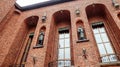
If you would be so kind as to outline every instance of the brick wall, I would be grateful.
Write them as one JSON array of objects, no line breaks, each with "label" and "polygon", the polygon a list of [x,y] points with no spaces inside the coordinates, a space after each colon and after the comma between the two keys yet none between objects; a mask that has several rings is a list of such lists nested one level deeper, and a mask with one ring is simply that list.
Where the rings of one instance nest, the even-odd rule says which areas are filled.
[{"label": "brick wall", "polygon": [[0,3],[0,23],[3,19],[4,18],[5,18],[8,13],[14,5],[15,1],[16,0],[1,0]]},{"label": "brick wall", "polygon": [[[111,29],[108,29],[108,33],[112,41],[114,47],[117,53],[119,54],[120,52],[119,44],[120,44],[119,40],[120,24],[120,20],[117,15],[120,11],[119,9],[115,9],[112,5],[112,4],[111,0],[83,0],[77,0],[79,1],[74,1],[66,3],[59,4],[51,6],[44,7],[26,11],[20,13],[22,14],[15,16],[17,15],[13,13],[13,14],[11,17],[11,18],[5,26],[3,30],[5,32],[1,32],[1,33],[5,34],[1,36],[0,41],[0,49],[2,55],[0,55],[0,60],[1,58],[0,64],[3,67],[8,67],[8,65],[12,64],[12,62],[16,63],[16,61],[14,60],[18,59],[19,62],[22,55],[24,48],[19,48],[19,46],[17,45],[16,47],[16,42],[17,44],[22,45],[26,45],[24,41],[24,44],[22,44],[20,40],[23,40],[24,35],[25,36],[24,32],[29,30],[24,26],[24,20],[29,17],[32,16],[38,16],[39,18],[37,25],[35,29],[35,35],[33,39],[26,63],[26,67],[33,67],[33,56],[37,57],[36,58],[36,62],[35,66],[38,67],[48,67],[48,63],[52,61],[56,60],[56,54],[57,40],[55,36],[57,36],[55,32],[59,26],[64,26],[64,24],[60,24],[57,26],[56,27],[53,15],[58,11],[64,10],[68,10],[70,12],[70,16],[71,22],[70,20],[71,26],[71,47],[73,51],[72,52],[73,63],[75,67],[83,67],[87,66],[96,67],[100,67],[99,62],[100,61],[99,56],[98,49],[96,45],[92,30],[90,23],[97,21],[101,21],[101,20],[107,23],[108,24],[107,28],[111,28]],[[86,7],[94,3],[95,4],[101,4],[105,5],[105,12],[107,12],[105,17],[95,17],[88,19],[86,11]],[[76,43],[77,40],[78,42],[77,33],[77,21],[79,21],[79,20],[83,22],[85,30],[86,36],[89,41],[85,42]],[[45,37],[44,46],[43,48],[37,48],[33,49],[33,48],[36,44],[37,40],[40,30],[43,26],[46,27]],[[42,23],[41,18],[44,12],[48,13],[47,14],[47,18],[45,23]],[[87,52],[87,60],[83,57],[82,50],[82,48],[85,48]],[[80,15],[78,18],[75,14],[75,10],[78,8],[80,8]],[[16,57],[12,55],[19,55],[14,51],[16,50],[21,53],[20,55]],[[112,32],[110,30],[111,30],[115,32],[115,33],[110,33]],[[110,25],[115,24],[112,26]],[[17,58],[16,59],[12,59],[15,58]],[[18,64],[20,63],[18,62],[17,62]],[[112,29],[113,28],[114,28],[114,30]],[[117,34],[116,31],[118,32]],[[110,19],[112,20],[109,20]],[[111,22],[113,23],[110,23]],[[12,46],[13,45],[15,46]],[[15,50],[14,49],[15,47]]]}]

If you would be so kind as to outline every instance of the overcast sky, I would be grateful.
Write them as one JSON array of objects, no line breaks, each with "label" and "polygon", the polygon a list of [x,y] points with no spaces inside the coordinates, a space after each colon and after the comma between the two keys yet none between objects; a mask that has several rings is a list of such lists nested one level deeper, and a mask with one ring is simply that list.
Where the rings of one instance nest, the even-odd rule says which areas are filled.
[{"label": "overcast sky", "polygon": [[49,0],[17,0],[16,3],[17,3],[22,7],[27,6],[32,4],[41,3],[39,2],[51,1]]}]

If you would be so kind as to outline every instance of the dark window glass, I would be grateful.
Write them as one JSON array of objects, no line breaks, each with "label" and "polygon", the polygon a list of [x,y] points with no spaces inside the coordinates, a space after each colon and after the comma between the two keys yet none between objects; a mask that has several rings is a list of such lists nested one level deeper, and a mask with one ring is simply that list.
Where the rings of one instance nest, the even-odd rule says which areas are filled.
[{"label": "dark window glass", "polygon": [[29,38],[27,42],[27,44],[24,50],[23,55],[21,61],[21,66],[24,67],[25,67],[25,63],[27,59],[28,53],[31,45],[32,39],[33,41],[34,32],[33,32],[29,34]]}]

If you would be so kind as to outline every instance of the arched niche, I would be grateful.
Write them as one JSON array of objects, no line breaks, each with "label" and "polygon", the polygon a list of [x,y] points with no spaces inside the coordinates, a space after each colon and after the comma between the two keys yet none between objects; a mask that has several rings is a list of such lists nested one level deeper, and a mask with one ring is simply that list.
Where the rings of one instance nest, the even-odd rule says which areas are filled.
[{"label": "arched niche", "polygon": [[67,44],[71,46],[67,48],[69,49],[70,47],[70,51],[71,59],[70,57],[72,66],[73,64],[73,57],[72,44],[72,40],[71,33],[72,35],[71,28],[71,20],[70,11],[68,10],[61,10],[56,12],[55,12],[52,17],[52,20],[50,29],[48,43],[50,45],[46,46],[48,47],[47,50],[47,54],[49,55],[46,55],[46,59],[45,64],[46,62],[45,67],[48,67],[46,65],[48,65],[52,67],[55,67],[51,65],[57,65],[57,64],[59,60],[58,61],[58,56],[61,51],[59,51],[59,46],[62,46],[59,44],[61,39],[60,38],[61,35],[68,35],[69,37],[67,38],[71,39],[67,42],[71,42]]},{"label": "arched niche", "polygon": [[32,27],[36,26],[38,22],[39,18],[38,16],[31,16],[27,18],[26,18],[24,22],[28,25],[26,26]]},{"label": "arched niche", "polygon": [[[90,4],[92,5],[88,5],[86,8],[86,12],[88,20],[89,23],[92,28],[93,31],[93,33],[95,33],[94,30],[98,29],[98,28],[96,28],[94,29],[93,27],[99,26],[99,28],[99,29],[102,29],[104,27],[105,30],[108,37],[110,41],[109,42],[111,43],[116,55],[119,54],[120,50],[119,52],[120,48],[120,45],[119,47],[120,41],[119,42],[120,37],[119,34],[120,36],[120,32],[118,27],[116,23],[108,10],[105,5],[101,4]],[[103,27],[100,27],[101,25]],[[97,39],[96,37],[95,40]],[[119,55],[118,58],[120,57]],[[94,35],[96,34],[92,34]],[[101,60],[100,58],[99,60]]]},{"label": "arched niche", "polygon": [[88,41],[86,38],[85,30],[83,21],[82,20],[78,20],[76,23],[77,35],[78,41],[76,42],[83,41]]},{"label": "arched niche", "polygon": [[68,10],[62,10],[55,12],[53,15],[54,23],[57,25],[62,24],[62,23],[70,25],[71,24],[70,20],[71,22],[70,13]]},{"label": "arched niche", "polygon": [[120,21],[120,13],[117,14],[119,15],[117,15]]},{"label": "arched niche", "polygon": [[44,47],[45,36],[46,28],[45,26],[42,26],[39,31],[39,34],[37,39],[36,46],[32,47],[35,48],[40,48]]},{"label": "arched niche", "polygon": [[[34,36],[35,31],[39,18],[38,16],[32,16],[28,17],[25,19],[21,25],[20,32],[19,30],[19,35],[22,35],[18,37],[20,38],[18,39],[21,39],[22,43],[21,42],[19,48],[19,52],[20,52],[18,56],[19,56],[19,58],[17,62],[17,63],[22,64],[23,62],[27,62],[28,54],[31,47],[31,45],[33,41],[35,34]],[[24,64],[24,66],[25,66],[25,65]]]},{"label": "arched niche", "polygon": [[84,24],[82,20],[78,20],[76,23],[76,26],[77,28],[80,27],[84,28]]},{"label": "arched niche", "polygon": [[44,26],[43,25],[40,29],[40,31],[44,31],[45,32],[46,31],[46,27]]}]

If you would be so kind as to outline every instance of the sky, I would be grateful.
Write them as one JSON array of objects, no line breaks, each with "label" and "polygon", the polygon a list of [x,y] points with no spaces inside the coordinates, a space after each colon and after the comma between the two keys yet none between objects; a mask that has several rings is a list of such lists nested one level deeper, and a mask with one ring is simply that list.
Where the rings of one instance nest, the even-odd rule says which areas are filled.
[{"label": "sky", "polygon": [[22,7],[34,4],[44,2],[49,1],[51,0],[17,0],[16,3]]}]

